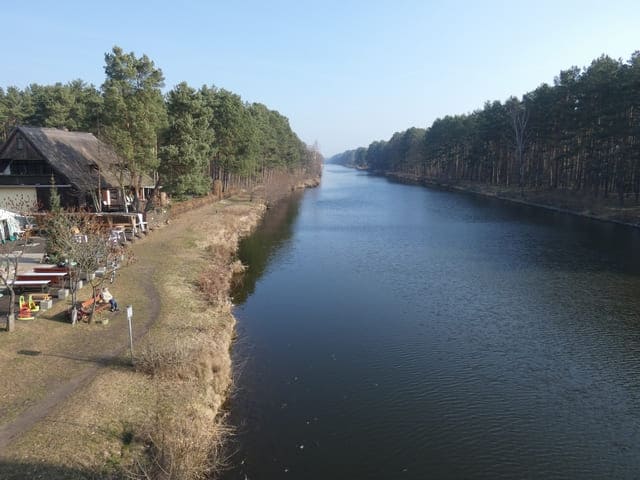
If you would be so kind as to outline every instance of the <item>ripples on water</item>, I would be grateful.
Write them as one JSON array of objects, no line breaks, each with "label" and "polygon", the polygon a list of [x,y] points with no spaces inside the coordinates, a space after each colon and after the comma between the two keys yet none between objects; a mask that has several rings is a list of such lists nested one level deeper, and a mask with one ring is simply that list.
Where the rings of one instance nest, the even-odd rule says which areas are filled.
[{"label": "ripples on water", "polygon": [[329,478],[636,478],[640,476],[639,322],[638,234],[627,229],[475,197],[395,184],[338,167],[327,167],[321,189],[307,192],[299,207],[290,205],[283,228],[257,238],[247,254],[272,242],[276,246],[266,253],[258,276],[246,279],[252,294],[237,311],[241,339],[235,355],[247,361],[232,408],[240,430],[236,466],[225,478]]}]

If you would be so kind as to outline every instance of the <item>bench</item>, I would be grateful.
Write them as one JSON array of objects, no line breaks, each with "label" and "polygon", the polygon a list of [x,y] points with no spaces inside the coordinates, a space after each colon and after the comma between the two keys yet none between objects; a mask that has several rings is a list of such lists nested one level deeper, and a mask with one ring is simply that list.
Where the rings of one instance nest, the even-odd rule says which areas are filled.
[{"label": "bench", "polygon": [[[100,303],[101,297],[97,296],[84,301],[80,305],[78,309],[78,319],[82,320],[89,317],[91,313],[91,308],[95,302],[95,307],[94,314],[99,314],[105,310],[110,309],[110,303]],[[71,308],[68,313],[71,318]]]},{"label": "bench", "polygon": [[95,302],[95,308],[94,313],[99,313],[107,309],[111,308],[109,302],[101,303],[101,297],[97,296],[84,301],[81,305],[81,310],[85,311],[88,315],[91,311],[92,306]]}]

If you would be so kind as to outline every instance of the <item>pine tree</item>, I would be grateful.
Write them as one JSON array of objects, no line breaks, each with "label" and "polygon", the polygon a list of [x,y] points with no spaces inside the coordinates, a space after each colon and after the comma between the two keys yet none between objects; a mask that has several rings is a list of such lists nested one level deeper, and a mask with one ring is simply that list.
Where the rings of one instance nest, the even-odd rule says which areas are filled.
[{"label": "pine tree", "polygon": [[46,220],[47,236],[47,244],[46,251],[50,261],[57,263],[64,260],[65,248],[66,240],[72,227],[69,220],[62,207],[60,196],[55,185],[55,179],[52,174],[50,184],[49,213]]}]

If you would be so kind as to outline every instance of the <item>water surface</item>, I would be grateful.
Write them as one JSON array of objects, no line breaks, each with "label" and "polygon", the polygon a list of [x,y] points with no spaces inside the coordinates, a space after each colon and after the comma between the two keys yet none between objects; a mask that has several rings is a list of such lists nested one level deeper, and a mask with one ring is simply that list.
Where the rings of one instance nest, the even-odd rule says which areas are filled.
[{"label": "water surface", "polygon": [[632,229],[478,197],[399,184],[337,166],[327,166],[321,186],[272,210],[263,227],[243,245],[243,259],[252,266],[242,290],[236,294],[239,337],[235,350],[236,361],[242,366],[232,410],[239,431],[233,468],[224,478],[253,479],[596,478],[636,478],[640,476],[640,235]]}]

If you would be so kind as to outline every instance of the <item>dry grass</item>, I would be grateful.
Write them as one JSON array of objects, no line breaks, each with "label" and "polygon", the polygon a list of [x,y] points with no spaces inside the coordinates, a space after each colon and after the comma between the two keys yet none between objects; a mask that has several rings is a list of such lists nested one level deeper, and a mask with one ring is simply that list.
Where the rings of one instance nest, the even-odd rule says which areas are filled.
[{"label": "dry grass", "polygon": [[[112,289],[121,305],[134,303],[134,330],[157,302],[156,294],[147,290],[152,284],[160,300],[159,313],[147,335],[135,344],[136,369],[129,368],[127,350],[107,362],[98,377],[7,448],[0,463],[0,478],[29,478],[129,478],[198,479],[212,474],[223,462],[220,446],[230,432],[219,412],[232,378],[229,350],[233,336],[234,321],[227,290],[232,274],[233,257],[239,238],[256,226],[263,212],[262,206],[252,203],[227,200],[185,213],[134,246],[137,264],[122,271]],[[99,360],[102,342],[126,345],[126,322],[123,315],[106,325],[80,325],[73,330],[69,325],[52,321],[53,328],[45,328],[39,320],[28,327],[22,326],[0,350],[1,354],[24,348],[58,352],[56,357],[6,355],[5,365],[12,363],[25,377],[23,389],[14,394],[9,386],[0,388],[10,399],[3,408],[14,409],[13,417],[25,410],[24,404],[42,397],[32,380],[46,386],[51,377],[50,364],[58,373],[54,381],[64,381],[65,375],[73,375],[85,368],[87,359]],[[53,330],[58,345],[52,345],[45,336]],[[35,341],[28,329],[41,329],[39,340]],[[87,354],[71,361],[77,348]],[[68,368],[76,362],[77,370]]]},{"label": "dry grass", "polygon": [[146,455],[138,457],[132,472],[133,478],[156,479],[204,479],[221,470],[225,465],[223,446],[231,430],[224,421],[224,417],[214,416],[212,410],[206,408],[206,399],[196,383],[187,381],[166,384],[157,391],[163,393],[158,396],[154,410],[155,414],[141,430],[142,438],[146,447]]},{"label": "dry grass", "polygon": [[[158,400],[151,421],[147,421],[142,428],[148,454],[145,462],[138,462],[136,474],[145,478],[180,479],[199,479],[211,474],[225,462],[220,453],[222,444],[229,431],[224,422],[218,415],[226,393],[231,384],[231,365],[229,352],[235,321],[230,311],[229,288],[233,272],[231,267],[241,234],[247,234],[257,223],[263,210],[226,203],[224,210],[217,207],[215,217],[201,217],[198,228],[190,228],[182,239],[195,247],[169,257],[163,270],[165,279],[174,278],[174,282],[161,282],[161,295],[169,300],[163,306],[163,318],[179,319],[179,321],[158,323],[137,357],[137,370],[153,377]],[[185,263],[192,268],[185,269]]]}]

